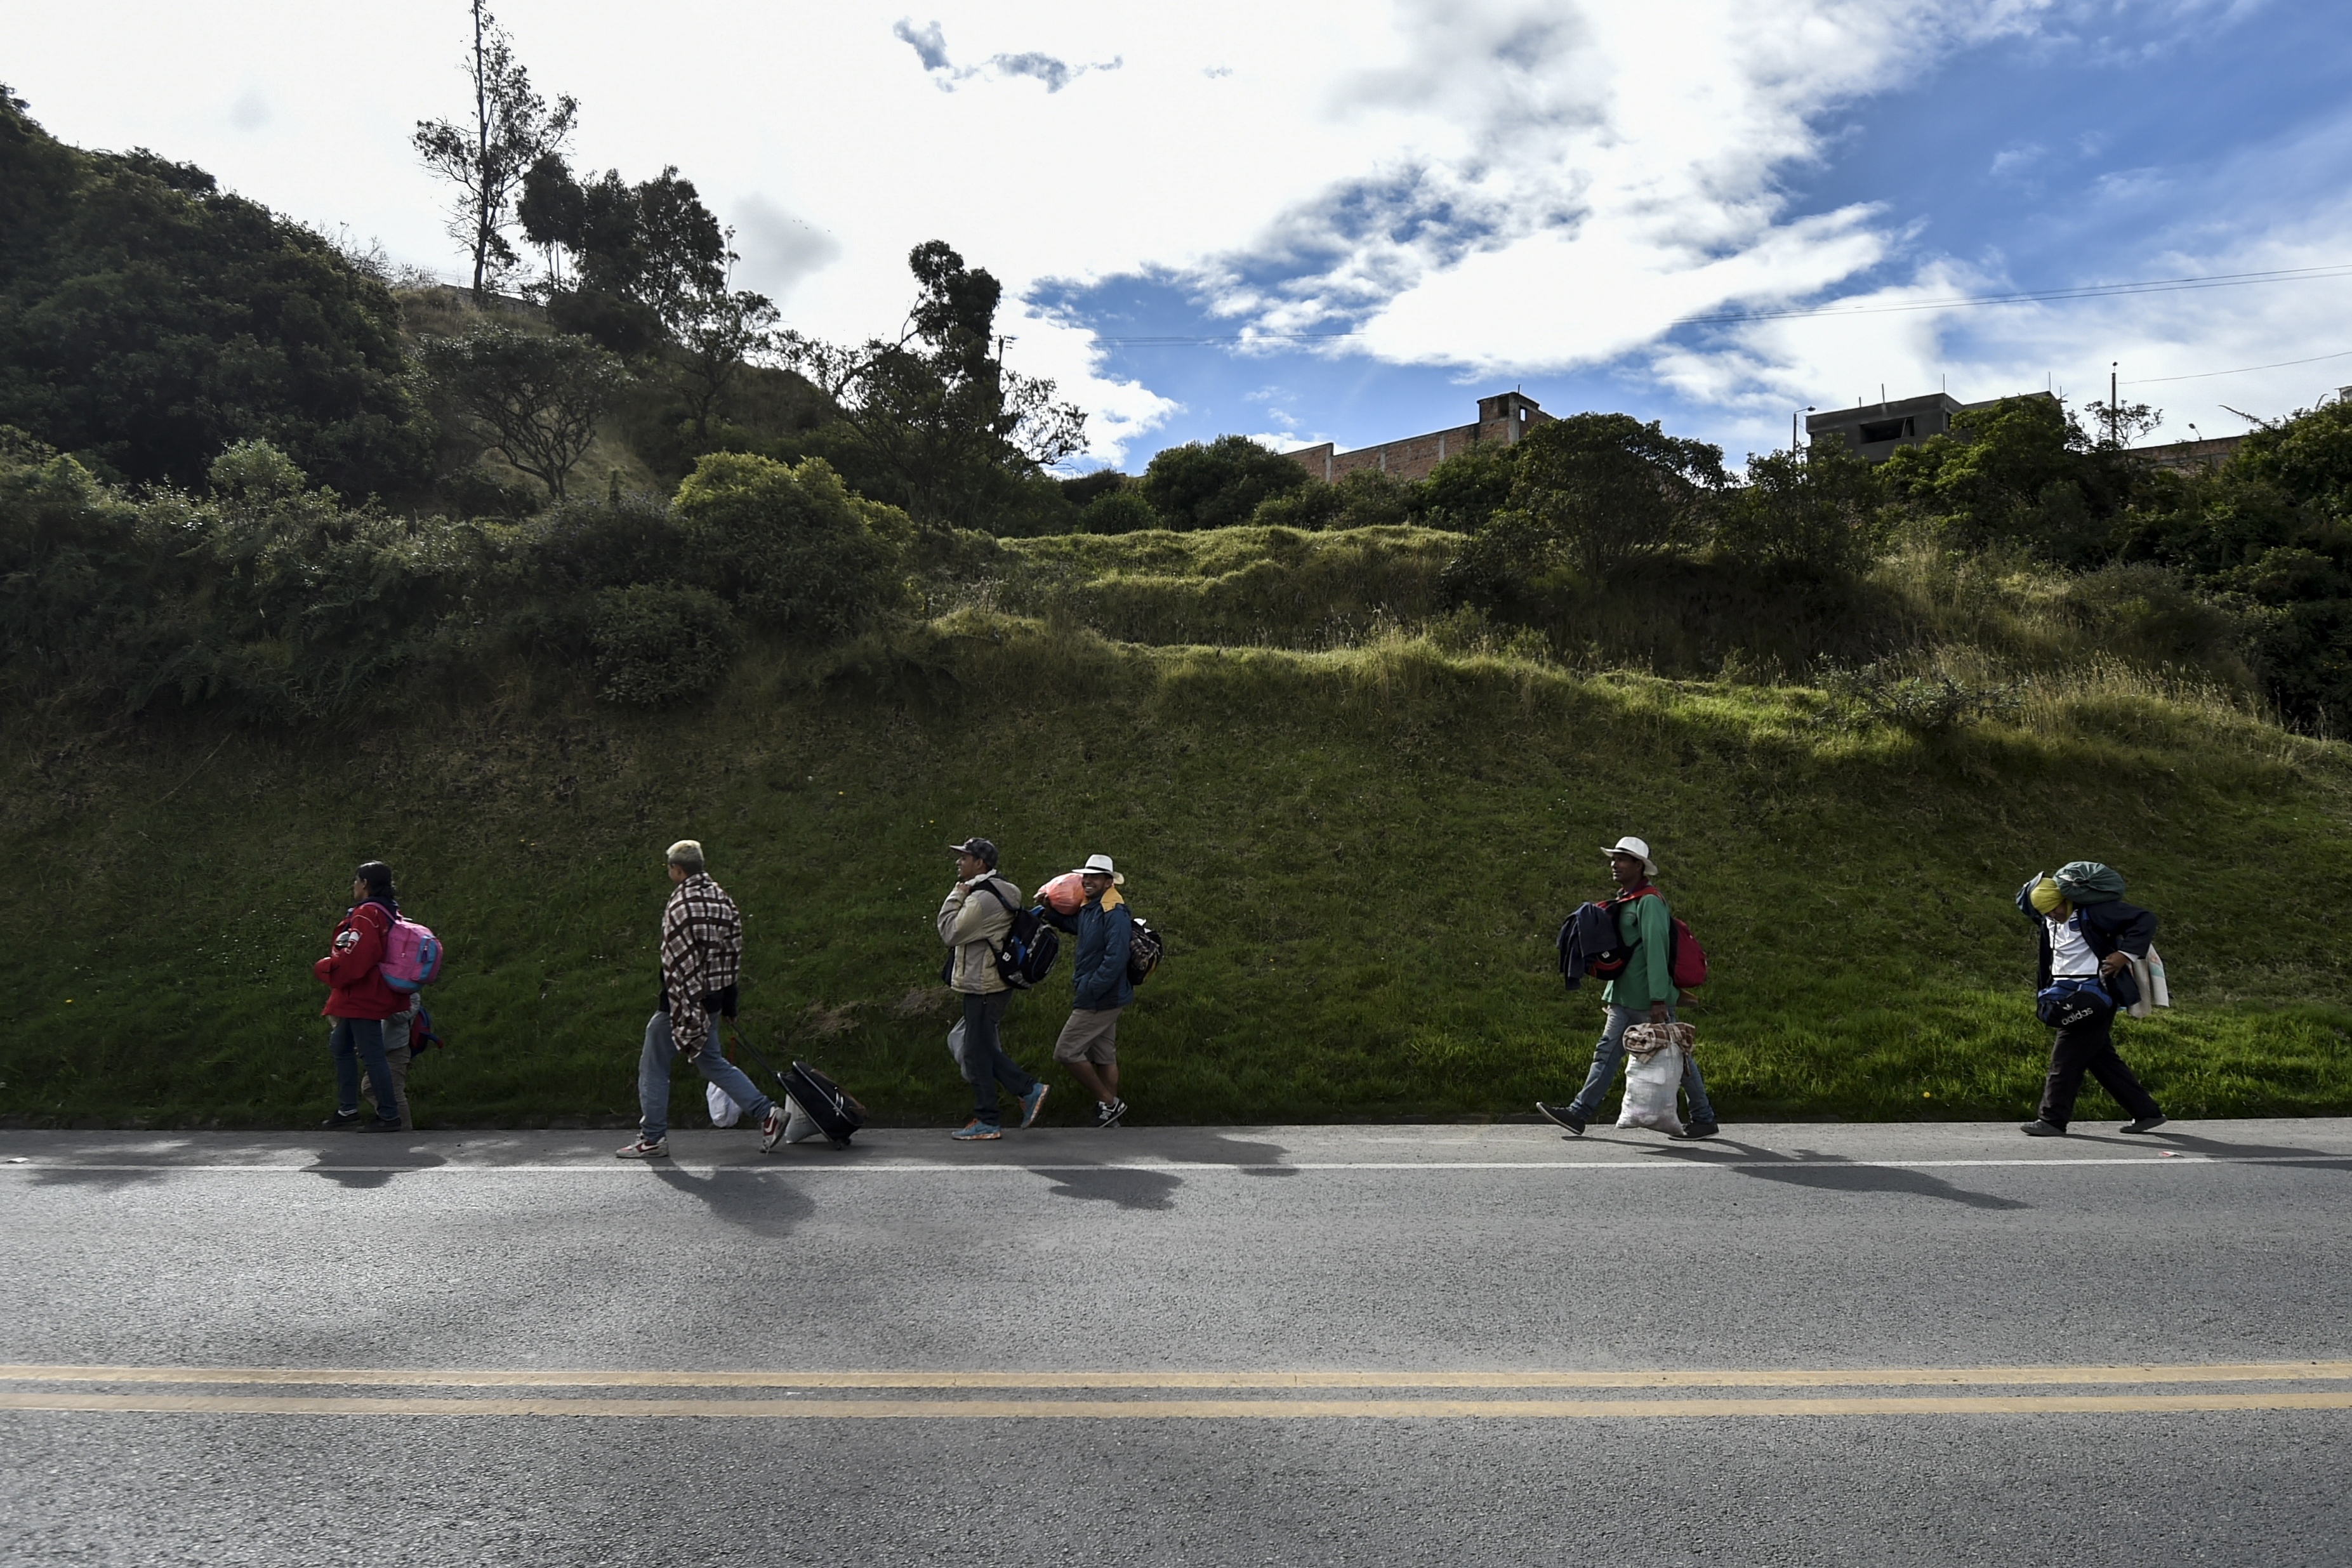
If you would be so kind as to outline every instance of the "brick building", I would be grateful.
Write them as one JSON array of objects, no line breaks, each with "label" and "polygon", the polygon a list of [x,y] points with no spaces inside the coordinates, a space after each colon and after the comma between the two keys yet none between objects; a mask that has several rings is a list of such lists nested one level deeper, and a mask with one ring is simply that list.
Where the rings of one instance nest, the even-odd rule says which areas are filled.
[{"label": "brick building", "polygon": [[1476,423],[1340,453],[1329,443],[1283,454],[1302,465],[1313,476],[1329,483],[1358,470],[1375,470],[1403,480],[1424,478],[1437,464],[1483,443],[1514,444],[1534,424],[1549,422],[1553,416],[1544,413],[1535,401],[1516,391],[1478,399]]}]

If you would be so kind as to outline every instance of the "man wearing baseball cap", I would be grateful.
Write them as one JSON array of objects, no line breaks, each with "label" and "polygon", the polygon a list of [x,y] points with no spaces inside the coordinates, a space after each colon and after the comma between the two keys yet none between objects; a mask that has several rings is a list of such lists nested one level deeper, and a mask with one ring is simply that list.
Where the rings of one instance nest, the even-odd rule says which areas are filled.
[{"label": "man wearing baseball cap", "polygon": [[943,978],[961,997],[963,1008],[962,1070],[974,1091],[975,1109],[971,1121],[950,1135],[961,1140],[994,1140],[1003,1136],[996,1092],[1000,1082],[1020,1098],[1023,1127],[1034,1124],[1047,1087],[1023,1071],[1002,1049],[998,1027],[1013,992],[995,962],[1022,902],[1022,890],[997,873],[998,848],[988,839],[974,837],[947,847],[958,857],[958,878],[937,914],[937,931],[950,953]]},{"label": "man wearing baseball cap", "polygon": [[1062,915],[1047,906],[1045,918],[1076,937],[1074,974],[1074,1009],[1057,1040],[1054,1054],[1097,1099],[1095,1126],[1106,1129],[1118,1124],[1129,1108],[1119,1096],[1115,1033],[1122,1009],[1133,1000],[1134,987],[1127,976],[1132,933],[1132,915],[1118,891],[1125,880],[1108,855],[1094,854],[1080,870],[1085,900],[1074,915]]},{"label": "man wearing baseball cap", "polygon": [[[1672,916],[1665,901],[1650,881],[1659,871],[1647,841],[1629,835],[1604,848],[1618,891],[1614,918],[1618,947],[1632,950],[1622,974],[1609,982],[1602,993],[1607,1020],[1584,1084],[1568,1105],[1538,1103],[1538,1113],[1579,1137],[1598,1113],[1600,1104],[1625,1056],[1624,1031],[1638,1021],[1663,1025],[1673,1020],[1679,992],[1671,981]],[[1690,1103],[1685,1137],[1713,1137],[1719,1128],[1695,1059],[1685,1052],[1682,1085]]]}]

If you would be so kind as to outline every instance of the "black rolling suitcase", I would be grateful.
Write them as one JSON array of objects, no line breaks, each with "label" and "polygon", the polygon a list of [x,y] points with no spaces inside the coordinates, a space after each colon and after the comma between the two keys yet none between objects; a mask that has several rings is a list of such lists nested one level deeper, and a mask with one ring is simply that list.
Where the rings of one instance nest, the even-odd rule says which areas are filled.
[{"label": "black rolling suitcase", "polygon": [[803,1061],[793,1061],[788,1072],[778,1073],[761,1053],[730,1024],[730,1031],[740,1050],[750,1055],[768,1075],[776,1081],[789,1100],[815,1124],[835,1148],[845,1148],[866,1118],[866,1107],[824,1074]]},{"label": "black rolling suitcase", "polygon": [[779,1077],[786,1093],[815,1124],[835,1148],[846,1147],[853,1134],[864,1124],[866,1112],[861,1103],[820,1071],[803,1062],[795,1061],[789,1071]]}]

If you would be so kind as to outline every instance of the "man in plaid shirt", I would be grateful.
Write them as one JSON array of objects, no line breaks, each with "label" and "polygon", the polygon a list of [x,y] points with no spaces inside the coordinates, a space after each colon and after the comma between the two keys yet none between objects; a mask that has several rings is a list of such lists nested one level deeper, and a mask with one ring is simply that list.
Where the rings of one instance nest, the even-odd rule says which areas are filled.
[{"label": "man in plaid shirt", "polygon": [[667,856],[674,891],[664,912],[660,946],[662,1005],[647,1024],[640,1061],[641,1134],[636,1141],[616,1152],[620,1158],[667,1158],[666,1131],[672,1069],[680,1047],[704,1077],[761,1123],[763,1151],[772,1149],[782,1133],[786,1113],[719,1051],[719,1016],[734,1017],[742,949],[741,918],[732,901],[706,873],[702,846],[691,839],[671,845]]}]

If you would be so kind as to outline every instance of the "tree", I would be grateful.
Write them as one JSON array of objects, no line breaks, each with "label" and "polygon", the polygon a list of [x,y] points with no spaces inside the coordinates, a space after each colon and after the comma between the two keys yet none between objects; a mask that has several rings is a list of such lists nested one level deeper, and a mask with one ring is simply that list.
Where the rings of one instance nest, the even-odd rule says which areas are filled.
[{"label": "tree", "polygon": [[1724,496],[1715,531],[1716,549],[1734,560],[1748,564],[1801,568],[1830,576],[1862,571],[1876,558],[1885,532],[1880,518],[1885,501],[1871,464],[1844,448],[1822,444],[1805,452],[1780,452],[1749,458],[1746,484]]},{"label": "tree", "polygon": [[486,298],[492,285],[520,262],[505,235],[514,223],[513,203],[527,173],[547,155],[560,153],[573,129],[578,103],[569,95],[559,96],[551,107],[530,85],[527,69],[514,57],[511,38],[486,10],[482,0],[472,0],[474,45],[464,67],[474,92],[471,121],[420,120],[411,141],[429,170],[458,187],[449,232],[472,256],[472,289],[478,299]]},{"label": "tree", "polygon": [[782,344],[788,362],[840,403],[845,443],[864,471],[859,477],[922,523],[972,527],[1016,497],[1024,480],[1083,449],[1085,415],[1076,406],[1054,402],[1054,382],[1004,371],[992,334],[1003,287],[986,270],[968,269],[961,256],[942,241],[916,246],[908,258],[919,292],[897,341],[872,340],[855,350],[787,333]]},{"label": "tree", "polygon": [[58,142],[0,91],[0,420],[120,478],[196,486],[221,449],[241,439],[268,439],[320,482],[349,495],[408,492],[429,479],[434,436],[430,417],[408,382],[397,304],[382,282],[361,272],[324,237],[218,187],[205,171],[148,152],[91,153]]},{"label": "tree", "polygon": [[422,346],[425,363],[459,407],[481,428],[486,443],[519,470],[540,479],[554,500],[565,497],[565,476],[587,451],[599,417],[627,377],[613,356],[585,338],[570,335],[541,336],[491,325],[457,337],[427,337]]},{"label": "tree", "polygon": [[729,291],[724,288],[690,297],[681,321],[681,337],[686,354],[679,388],[693,419],[698,438],[707,438],[710,413],[750,357],[773,350],[779,312],[766,296],[751,291]]},{"label": "tree", "polygon": [[[557,153],[541,157],[525,174],[517,208],[526,239],[548,256],[548,277],[539,287],[558,321],[577,324],[619,352],[647,351],[660,340],[684,343],[689,331],[706,324],[727,292],[732,235],[702,203],[695,185],[668,165],[656,178],[631,186],[614,170],[582,184]],[[565,257],[571,261],[571,282],[562,282]]]},{"label": "tree", "polygon": [[1703,442],[1664,435],[1657,421],[1645,424],[1623,413],[1582,413],[1534,426],[1522,439],[1507,507],[1495,514],[1482,536],[1502,550],[1502,563],[1531,577],[1558,560],[1573,565],[1589,582],[1603,583],[1633,560],[1672,545],[1702,497],[1725,485],[1720,448]]},{"label": "tree", "polygon": [[1142,493],[1170,528],[1183,530],[1224,527],[1246,522],[1261,502],[1311,483],[1313,478],[1299,463],[1271,452],[1244,435],[1226,434],[1207,443],[1190,443],[1158,453],[1148,465],[1142,482]]},{"label": "tree", "polygon": [[2082,566],[2107,558],[2113,529],[2138,479],[2133,462],[2112,442],[2093,440],[2065,404],[2045,394],[2030,394],[1965,411],[1954,417],[1952,432],[1895,452],[1880,468],[1880,483],[1929,520],[1951,546],[1969,551],[2012,541],[2061,564]]}]

